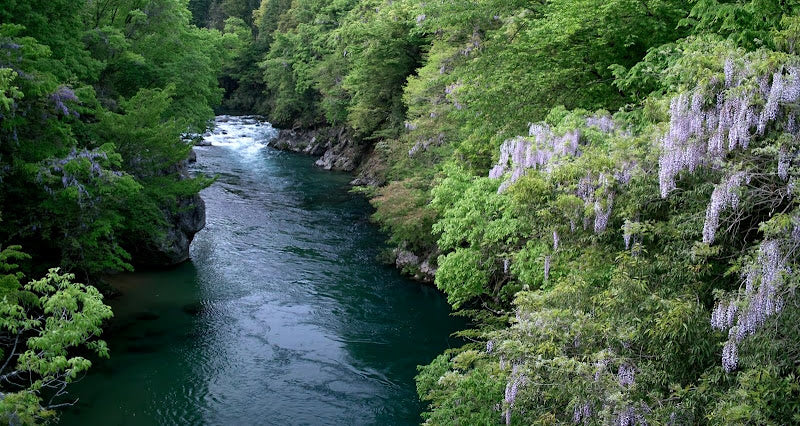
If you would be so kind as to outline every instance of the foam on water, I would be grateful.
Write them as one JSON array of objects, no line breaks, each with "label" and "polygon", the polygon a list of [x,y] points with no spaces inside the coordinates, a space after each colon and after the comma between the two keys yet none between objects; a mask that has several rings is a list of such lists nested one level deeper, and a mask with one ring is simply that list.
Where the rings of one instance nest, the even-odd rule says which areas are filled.
[{"label": "foam on water", "polygon": [[254,155],[263,148],[267,147],[268,143],[278,135],[278,130],[273,128],[271,124],[256,116],[231,116],[223,115],[216,117],[213,130],[203,135],[203,138],[214,146],[226,147],[250,155]]}]

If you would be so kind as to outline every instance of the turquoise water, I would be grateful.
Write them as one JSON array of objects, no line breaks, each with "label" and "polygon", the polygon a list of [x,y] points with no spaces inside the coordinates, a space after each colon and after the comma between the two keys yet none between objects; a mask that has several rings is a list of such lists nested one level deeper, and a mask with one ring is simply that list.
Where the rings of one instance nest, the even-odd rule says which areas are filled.
[{"label": "turquoise water", "polygon": [[214,146],[197,148],[196,172],[220,175],[216,183],[201,193],[207,204],[207,227],[196,236],[191,248],[192,261],[170,270],[122,275],[113,280],[123,295],[111,301],[116,316],[105,336],[110,346],[112,359],[96,361],[89,374],[73,387],[71,395],[80,401],[62,414],[62,425],[210,424],[219,425],[260,424],[418,424],[420,409],[413,380],[417,365],[427,363],[449,346],[458,344],[448,336],[464,324],[450,316],[447,302],[435,289],[412,282],[374,260],[383,247],[383,237],[368,220],[369,206],[361,197],[348,193],[349,176],[315,169],[312,158],[265,148],[263,141],[274,133],[268,125],[233,118],[219,124],[211,139]]}]

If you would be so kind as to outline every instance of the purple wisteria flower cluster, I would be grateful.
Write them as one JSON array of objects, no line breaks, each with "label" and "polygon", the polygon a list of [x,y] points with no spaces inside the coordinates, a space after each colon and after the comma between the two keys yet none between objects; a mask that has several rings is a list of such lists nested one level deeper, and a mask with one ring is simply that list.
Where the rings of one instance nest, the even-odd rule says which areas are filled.
[{"label": "purple wisteria flower cluster", "polygon": [[637,223],[626,220],[623,226],[623,240],[625,245],[625,249],[628,250],[631,248],[632,244],[636,245],[636,236],[634,232],[634,229]]},{"label": "purple wisteria flower cluster", "polygon": [[620,385],[626,387],[632,386],[635,381],[635,369],[631,366],[626,364],[622,364],[619,368],[617,377]]},{"label": "purple wisteria flower cluster", "polygon": [[445,89],[445,94],[450,97],[453,105],[457,110],[463,109],[464,105],[460,103],[456,97],[456,93],[463,85],[459,82],[448,85]]},{"label": "purple wisteria flower cluster", "polygon": [[579,148],[580,134],[578,130],[570,131],[562,135],[556,135],[548,125],[539,123],[530,125],[528,137],[518,137],[507,140],[501,146],[499,162],[490,170],[489,177],[496,179],[502,178],[509,168],[509,162],[512,174],[500,187],[498,193],[502,192],[524,175],[527,169],[543,169],[556,156],[580,156]]},{"label": "purple wisteria flower cluster", "polygon": [[782,249],[780,241],[775,239],[762,241],[755,262],[746,268],[744,274],[745,289],[738,299],[727,301],[723,300],[719,301],[712,312],[711,323],[712,328],[728,332],[728,339],[723,348],[722,361],[724,369],[729,372],[735,370],[738,364],[738,345],[744,338],[757,332],[769,319],[783,310],[784,304],[782,293],[785,276],[792,270],[788,264],[788,259],[791,252]]},{"label": "purple wisteria flower cluster", "polygon": [[[800,66],[784,64],[775,66],[766,73],[747,60],[737,61],[729,59],[724,62],[724,82],[715,77],[707,84],[699,86],[689,93],[680,94],[671,100],[669,129],[660,141],[659,174],[660,194],[665,199],[675,187],[678,174],[684,171],[692,172],[700,166],[723,168],[729,152],[739,149],[747,149],[754,140],[773,130],[799,137],[796,108],[800,97]],[[744,289],[727,300],[719,300],[712,311],[710,322],[713,329],[729,332],[722,350],[722,367],[729,372],[735,370],[739,362],[739,346],[743,339],[755,333],[765,325],[768,320],[783,309],[784,280],[791,267],[797,244],[793,243],[791,234],[784,238],[767,238],[761,242],[755,259],[743,268]],[[714,243],[720,224],[720,215],[728,209],[735,210],[739,208],[742,191],[750,185],[751,172],[738,170],[728,173],[714,189],[707,207],[703,229],[703,243]],[[788,182],[787,194],[792,198],[794,181],[790,176],[794,154],[782,146],[777,153],[777,177]]]},{"label": "purple wisteria flower cluster", "polygon": [[409,157],[412,158],[417,154],[428,150],[430,146],[441,146],[445,141],[445,137],[444,133],[440,133],[435,137],[419,139],[412,148],[408,152]]},{"label": "purple wisteria flower cluster", "polygon": [[619,426],[648,425],[643,415],[637,412],[637,410],[632,406],[628,406],[620,412],[620,413],[617,417],[615,424]]},{"label": "purple wisteria flower cluster", "polygon": [[[50,161],[39,173],[37,177],[37,181],[42,184],[45,191],[49,194],[54,194],[55,190],[50,186],[50,182],[59,181],[64,189],[71,187],[77,188],[79,199],[79,203],[83,206],[85,200],[91,200],[91,196],[85,185],[87,181],[98,179],[105,179],[115,176],[117,177],[123,174],[117,171],[110,171],[104,168],[102,162],[108,159],[106,152],[98,150],[90,150],[86,149],[78,150],[73,148],[71,152],[65,157]],[[88,161],[89,165],[88,175],[83,176],[73,173],[68,165],[73,162],[82,160]]]},{"label": "purple wisteria flower cluster", "polygon": [[779,153],[777,171],[778,175],[780,179],[786,181],[789,176],[789,169],[791,165],[792,158],[786,150],[782,149]]},{"label": "purple wisteria flower cluster", "polygon": [[59,111],[63,116],[67,116],[71,114],[77,117],[78,113],[69,109],[66,102],[79,102],[79,100],[72,89],[66,86],[60,86],[54,93],[50,95],[50,99],[57,111]]},{"label": "purple wisteria flower cluster", "polygon": [[[665,199],[676,186],[676,177],[683,170],[693,171],[700,165],[719,165],[729,152],[738,148],[747,148],[753,137],[764,134],[768,126],[782,118],[786,118],[788,131],[797,133],[795,112],[791,109],[780,107],[800,100],[800,66],[782,66],[773,73],[757,76],[753,66],[748,61],[738,65],[728,58],[724,66],[725,81],[712,80],[706,87],[699,86],[690,94],[684,93],[672,98],[670,106],[670,122],[668,130],[661,140],[661,154],[659,160],[659,179],[661,196]],[[757,81],[757,86],[749,82]]]},{"label": "purple wisteria flower cluster", "polygon": [[[535,123],[530,125],[528,137],[519,136],[505,141],[500,148],[500,157],[498,163],[489,171],[489,177],[495,179],[505,179],[498,189],[498,193],[502,193],[511,185],[522,177],[530,169],[549,172],[554,160],[560,157],[579,157],[582,153],[580,149],[581,133],[580,129],[574,129],[566,132],[562,135],[557,134],[545,123]],[[576,195],[584,201],[586,211],[593,211],[593,215],[583,217],[584,230],[593,224],[594,233],[600,233],[606,230],[612,211],[615,193],[612,188],[617,184],[625,185],[629,183],[637,166],[636,162],[626,161],[612,171],[594,176],[589,174],[578,182]],[[606,133],[620,132],[620,127],[609,115],[593,115],[585,118],[587,127],[595,127]],[[575,231],[575,218],[570,221],[570,230]],[[557,234],[554,238],[554,251],[558,247]],[[510,171],[510,175],[505,175]]]},{"label": "purple wisteria flower cluster", "polygon": [[503,415],[506,425],[510,425],[511,423],[512,408],[514,405],[520,386],[524,385],[527,381],[526,376],[518,371],[519,369],[517,365],[514,365],[505,389],[505,393],[504,400],[506,404],[506,409]]},{"label": "purple wisteria flower cluster", "polygon": [[[583,201],[585,209],[592,209],[594,213],[593,229],[595,233],[601,233],[606,230],[612,211],[614,198],[615,194],[612,188],[617,179],[612,175],[610,179],[607,174],[601,172],[596,179],[590,173],[579,180],[576,191],[576,195]],[[583,226],[586,230],[593,219],[589,216],[584,216]],[[598,190],[605,195],[605,199],[596,197]]]},{"label": "purple wisteria flower cluster", "polygon": [[703,242],[710,244],[714,242],[715,235],[718,228],[720,215],[726,208],[737,209],[740,201],[738,192],[743,183],[749,183],[749,176],[744,172],[736,172],[721,181],[715,188],[712,194],[711,199],[707,207],[703,231]]},{"label": "purple wisteria flower cluster", "polygon": [[583,404],[579,404],[574,407],[572,420],[574,424],[579,424],[583,423],[585,425],[589,424],[592,414],[592,408],[590,402],[584,402]]},{"label": "purple wisteria flower cluster", "polygon": [[610,115],[602,115],[597,114],[586,117],[586,123],[587,127],[595,127],[605,133],[612,133],[619,128],[618,124],[616,123]]},{"label": "purple wisteria flower cluster", "polygon": [[551,256],[547,254],[544,258],[544,265],[543,269],[544,275],[544,280],[547,281],[549,280],[549,277],[551,265]]}]

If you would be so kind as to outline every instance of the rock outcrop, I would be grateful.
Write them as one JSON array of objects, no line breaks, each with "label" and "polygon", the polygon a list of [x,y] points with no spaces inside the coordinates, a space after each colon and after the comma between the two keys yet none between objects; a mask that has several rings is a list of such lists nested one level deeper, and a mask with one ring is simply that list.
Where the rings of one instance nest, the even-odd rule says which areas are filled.
[{"label": "rock outcrop", "polygon": [[358,186],[374,187],[375,188],[382,186],[386,183],[386,173],[387,165],[375,149],[373,151],[366,153],[357,169],[356,177],[350,182],[351,185]]},{"label": "rock outcrop", "polygon": [[134,263],[139,266],[150,267],[166,267],[176,265],[189,259],[189,247],[196,233],[205,227],[205,203],[197,193],[195,196],[179,199],[176,211],[165,214],[168,225],[162,231],[161,235],[148,238],[138,242],[132,252]]},{"label": "rock outcrop", "polygon": [[[136,265],[146,267],[166,267],[176,265],[188,260],[190,256],[189,248],[195,234],[204,228],[206,219],[205,203],[198,193],[191,196],[178,199],[175,206],[165,206],[163,211],[166,224],[158,235],[142,235],[140,240],[134,241],[129,249]],[[187,165],[192,159],[191,155],[187,160],[182,162],[167,172],[178,172],[182,178],[189,178]]]},{"label": "rock outcrop", "polygon": [[320,157],[315,164],[319,167],[328,170],[334,170],[351,172],[357,168],[363,158],[366,147],[358,143],[346,129],[341,127],[324,127],[318,129],[280,130],[277,137],[269,142],[269,146],[277,149],[291,151]]}]

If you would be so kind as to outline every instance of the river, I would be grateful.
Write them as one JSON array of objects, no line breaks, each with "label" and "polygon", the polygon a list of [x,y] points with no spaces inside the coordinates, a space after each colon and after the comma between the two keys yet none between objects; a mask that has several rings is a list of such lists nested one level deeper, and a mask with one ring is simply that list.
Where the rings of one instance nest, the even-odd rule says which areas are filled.
[{"label": "river", "polygon": [[121,275],[112,280],[122,295],[110,301],[116,315],[104,336],[111,349],[111,359],[97,360],[87,376],[73,386],[71,394],[79,403],[63,412],[61,425],[211,424],[215,425],[286,424],[419,424],[421,407],[415,392],[416,365],[429,363],[435,356],[456,343],[448,336],[464,324],[451,316],[445,298],[434,289],[411,281],[375,259],[383,248],[384,236],[367,220],[371,209],[363,198],[348,192],[349,175],[318,170],[310,157],[274,150],[264,144],[276,133],[268,124],[245,118],[221,116],[210,139],[212,146],[195,148],[198,159],[192,171],[219,176],[217,181],[201,193],[207,204],[207,224],[191,244],[191,261],[169,270]]}]

